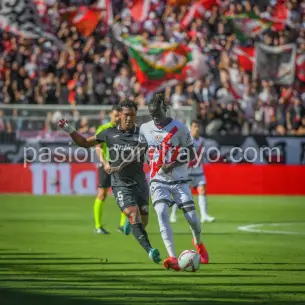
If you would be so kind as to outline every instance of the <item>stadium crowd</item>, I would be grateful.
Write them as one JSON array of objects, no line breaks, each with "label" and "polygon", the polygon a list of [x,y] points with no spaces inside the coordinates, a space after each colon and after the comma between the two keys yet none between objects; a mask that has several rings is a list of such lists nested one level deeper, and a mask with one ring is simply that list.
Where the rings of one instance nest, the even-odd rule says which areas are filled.
[{"label": "stadium crowd", "polygon": [[[258,15],[271,14],[277,1],[226,0],[220,1],[203,17],[194,17],[183,30],[180,25],[191,4],[175,5],[174,1],[152,0],[151,10],[143,23],[135,22],[130,12],[130,1],[113,0],[114,22],[120,22],[130,34],[139,34],[152,40],[185,43],[199,49],[205,55],[209,68],[209,74],[203,79],[199,79],[192,83],[180,82],[176,86],[166,88],[165,93],[174,109],[189,105],[198,105],[197,118],[202,123],[202,132],[211,135],[219,133],[247,134],[251,133],[284,135],[288,134],[305,135],[305,79],[296,78],[292,85],[275,85],[272,79],[253,80],[252,74],[242,68],[232,50],[236,45],[250,47],[257,41],[270,45],[284,45],[288,43],[297,43],[297,53],[305,53],[305,0],[288,0],[285,4],[289,12],[288,19],[283,29],[277,32],[269,29],[242,42],[237,39],[231,23],[223,17],[232,14],[254,12]],[[101,21],[90,36],[84,37],[64,19],[60,18],[59,11],[70,5],[91,4],[95,1],[74,0],[66,1],[47,0],[49,25],[58,38],[64,42],[72,52],[61,51],[51,42],[41,38],[34,42],[0,30],[0,103],[8,104],[85,105],[114,105],[127,98],[134,99],[140,107],[146,106],[148,92],[143,92],[130,63],[127,49],[113,37],[112,27]],[[228,69],[235,69],[238,83],[243,90],[242,98],[237,98],[229,91],[229,76]],[[13,124],[4,111],[0,111],[0,130],[10,131],[23,128],[22,124]],[[46,120],[51,126],[59,116],[49,113]],[[79,128],[90,129],[90,121],[79,122]],[[18,110],[10,115],[18,119]]]}]

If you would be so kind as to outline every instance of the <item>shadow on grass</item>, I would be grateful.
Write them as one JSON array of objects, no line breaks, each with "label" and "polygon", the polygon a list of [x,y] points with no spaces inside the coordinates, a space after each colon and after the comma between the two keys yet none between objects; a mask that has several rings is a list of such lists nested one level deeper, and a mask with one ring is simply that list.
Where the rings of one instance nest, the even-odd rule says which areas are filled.
[{"label": "shadow on grass", "polygon": [[[105,289],[98,295],[90,292],[88,297],[81,297],[65,295],[46,294],[46,293],[24,291],[13,289],[1,289],[0,292],[1,303],[5,305],[62,305],[96,305],[100,304],[115,305],[152,304],[164,304],[168,305],[181,304],[207,304],[212,305],[237,304],[248,304],[246,305],[263,304],[276,305],[280,304],[285,305],[290,305],[303,304],[305,303],[294,301],[284,301],[270,300],[266,301],[262,298],[258,298],[254,295],[229,292],[219,290],[218,292],[200,293],[193,294],[192,296],[183,294],[177,295],[176,292],[165,294],[159,291],[154,292],[134,293],[131,289],[125,293],[124,290],[120,291],[117,289]],[[168,290],[172,289],[169,285]]]},{"label": "shadow on grass", "polygon": [[[280,298],[284,296],[277,297],[277,287],[283,287],[281,294],[286,295],[288,299],[290,295],[296,295],[301,297],[302,293],[298,289],[303,290],[305,283],[279,283],[275,281],[271,283],[261,283],[262,276],[259,271],[250,266],[259,264],[264,265],[269,263],[214,263],[221,265],[246,265],[246,268],[238,268],[225,274],[209,268],[198,273],[172,272],[157,267],[152,263],[143,263],[135,268],[131,265],[139,265],[135,262],[114,262],[104,263],[97,259],[92,258],[62,257],[51,253],[51,257],[42,257],[49,254],[34,253],[20,254],[27,257],[22,258],[16,253],[0,253],[3,260],[0,264],[1,269],[0,282],[0,295],[1,305],[90,305],[107,304],[112,305],[122,304],[127,305],[164,304],[168,305],[183,304],[233,305],[238,304],[268,304],[272,305],[305,304],[301,302]],[[258,271],[254,274],[238,274],[238,271]],[[203,279],[207,279],[205,284],[195,285]],[[258,283],[250,282],[253,277]],[[83,266],[91,266],[88,271]],[[264,274],[264,278],[274,276]],[[225,283],[218,281],[225,278]],[[280,263],[271,263],[275,266]],[[69,270],[69,266],[74,269]]]}]

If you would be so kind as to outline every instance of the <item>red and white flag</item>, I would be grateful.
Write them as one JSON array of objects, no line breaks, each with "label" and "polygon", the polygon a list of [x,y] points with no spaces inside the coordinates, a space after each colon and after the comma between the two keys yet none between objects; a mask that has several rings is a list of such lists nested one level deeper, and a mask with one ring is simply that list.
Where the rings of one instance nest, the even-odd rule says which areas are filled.
[{"label": "red and white flag", "polygon": [[63,18],[66,18],[71,25],[75,26],[79,33],[86,37],[90,36],[97,26],[101,20],[106,24],[110,25],[113,21],[113,17],[112,6],[111,0],[99,0],[96,6],[88,6],[72,7],[65,9],[61,10],[60,12]]},{"label": "red and white flag", "polygon": [[195,18],[200,18],[204,17],[206,13],[211,11],[214,5],[220,5],[220,1],[216,0],[200,0],[193,3],[188,12],[183,19],[181,23],[181,27],[184,28],[188,26],[192,21]]},{"label": "red and white flag", "polygon": [[255,51],[254,47],[242,47],[238,46],[240,47],[235,47],[233,51],[237,56],[238,57],[238,61],[240,65],[245,71],[252,72],[255,58]]},{"label": "red and white flag", "polygon": [[281,0],[278,0],[278,1],[275,7],[274,13],[270,21],[273,22],[272,29],[275,31],[281,31],[285,29],[285,26],[288,20],[289,14],[289,12],[285,4],[285,1]]},{"label": "red and white flag", "polygon": [[135,21],[140,22],[145,21],[147,18],[151,8],[151,0],[134,0],[132,4],[130,9],[131,13],[132,16]]},{"label": "red and white flag", "polygon": [[91,8],[87,6],[80,6],[80,7],[68,9],[63,11],[61,11],[62,16],[67,19],[69,23],[75,27],[79,33],[86,37],[91,35],[91,34],[95,29],[101,19],[101,10],[95,8]]},{"label": "red and white flag", "polygon": [[106,13],[105,23],[109,25],[111,25],[113,22],[113,14],[112,1],[110,0],[99,0],[97,4],[97,8],[101,10],[101,11],[105,11]]}]

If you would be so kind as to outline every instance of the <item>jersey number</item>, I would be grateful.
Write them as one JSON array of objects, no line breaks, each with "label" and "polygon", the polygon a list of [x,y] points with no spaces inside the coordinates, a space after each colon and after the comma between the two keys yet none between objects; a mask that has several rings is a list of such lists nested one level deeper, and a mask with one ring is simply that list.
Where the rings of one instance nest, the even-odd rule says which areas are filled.
[{"label": "jersey number", "polygon": [[118,191],[117,194],[118,204],[122,207],[124,203],[123,200],[123,196],[122,191]]}]

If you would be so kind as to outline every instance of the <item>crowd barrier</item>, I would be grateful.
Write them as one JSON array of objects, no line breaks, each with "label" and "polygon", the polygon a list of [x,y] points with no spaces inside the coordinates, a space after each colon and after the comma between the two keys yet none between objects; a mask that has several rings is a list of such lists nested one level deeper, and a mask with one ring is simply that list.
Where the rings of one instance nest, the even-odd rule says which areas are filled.
[{"label": "crowd barrier", "polygon": [[[204,168],[207,178],[208,194],[236,195],[305,195],[305,166],[291,165],[255,165],[241,164],[237,165],[231,164],[206,164]],[[22,164],[0,164],[0,193],[22,193],[39,195],[52,194],[70,195],[74,194],[83,195],[92,195],[96,194],[97,186],[97,168],[95,163],[62,163],[58,164],[52,163],[45,164],[35,163],[25,166]],[[148,178],[148,167],[144,166]]]}]

